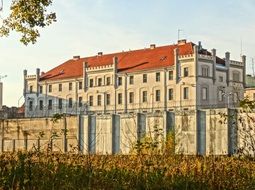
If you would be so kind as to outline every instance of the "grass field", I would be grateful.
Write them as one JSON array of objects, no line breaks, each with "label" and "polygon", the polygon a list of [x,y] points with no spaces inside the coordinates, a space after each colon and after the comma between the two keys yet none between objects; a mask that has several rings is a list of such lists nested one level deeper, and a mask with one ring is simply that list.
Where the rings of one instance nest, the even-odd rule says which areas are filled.
[{"label": "grass field", "polygon": [[104,156],[94,155],[64,154],[32,152],[20,153],[5,153],[0,155],[0,189],[202,189],[255,189],[255,160],[246,158],[224,157],[206,157],[184,156],[145,154],[132,155],[128,156],[112,155]]}]

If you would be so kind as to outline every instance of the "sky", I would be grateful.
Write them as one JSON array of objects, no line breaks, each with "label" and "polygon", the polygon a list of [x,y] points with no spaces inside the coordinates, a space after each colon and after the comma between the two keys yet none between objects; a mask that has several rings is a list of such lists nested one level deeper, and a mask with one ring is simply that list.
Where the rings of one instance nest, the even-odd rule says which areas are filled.
[{"label": "sky", "polygon": [[[224,57],[226,51],[231,52],[231,59],[240,60],[240,54],[247,55],[247,69],[248,73],[252,74],[252,58],[255,57],[255,0],[190,0],[186,1],[182,0],[71,0],[53,0],[53,4],[49,9],[57,13],[57,22],[46,28],[39,31],[41,35],[36,44],[25,46],[19,42],[19,34],[12,33],[8,38],[0,37],[0,75],[6,75],[9,77],[2,79],[4,87],[3,98],[3,105],[16,106],[22,103],[23,83],[23,70],[27,69],[29,74],[35,74],[37,67],[45,72],[66,61],[76,55],[83,57],[96,55],[99,52],[109,53],[143,48],[155,43],[158,46],[176,43],[178,39],[178,30],[181,29],[180,38],[184,38],[195,43],[202,42],[203,47],[209,50],[216,48],[218,56]],[[0,14],[1,18],[5,18],[9,11],[11,0],[4,0],[4,5],[3,10]]]}]

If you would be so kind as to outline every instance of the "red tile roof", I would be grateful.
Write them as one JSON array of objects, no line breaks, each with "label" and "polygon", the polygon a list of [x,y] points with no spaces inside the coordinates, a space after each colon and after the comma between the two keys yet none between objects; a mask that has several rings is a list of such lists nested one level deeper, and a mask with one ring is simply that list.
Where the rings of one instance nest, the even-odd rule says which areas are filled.
[{"label": "red tile roof", "polygon": [[118,72],[132,72],[142,70],[146,70],[158,68],[163,68],[169,66],[174,65],[174,49],[178,47],[179,51],[179,55],[184,55],[193,54],[193,49],[194,43],[187,43],[182,45],[172,45],[157,47],[153,49],[147,48],[149,49],[143,49],[125,52],[122,52],[97,56],[82,58],[75,60],[73,59],[69,60],[62,64],[43,74],[40,78],[40,80],[56,80],[61,79],[81,77],[83,74],[83,62],[88,62],[88,67],[95,67],[100,66],[109,65],[113,64],[113,57],[117,56],[119,61],[118,64]]}]

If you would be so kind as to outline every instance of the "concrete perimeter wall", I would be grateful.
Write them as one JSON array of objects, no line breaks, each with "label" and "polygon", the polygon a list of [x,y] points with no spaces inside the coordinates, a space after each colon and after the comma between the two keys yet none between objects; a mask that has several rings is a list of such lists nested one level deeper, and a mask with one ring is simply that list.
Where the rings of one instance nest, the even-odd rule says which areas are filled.
[{"label": "concrete perimeter wall", "polygon": [[[175,151],[180,154],[219,155],[234,154],[241,145],[244,144],[242,134],[238,133],[238,128],[249,125],[246,115],[240,111],[223,109],[215,109],[211,110],[194,110],[179,112],[169,112],[149,114],[140,113],[136,114],[107,115],[89,115],[71,116],[62,118],[56,122],[49,118],[13,119],[0,121],[0,152],[8,151],[29,150],[38,149],[43,150],[67,152],[80,152],[84,154],[129,154],[133,152],[137,143],[147,138],[162,143],[170,131],[174,131],[175,135]],[[244,118],[243,123],[238,117]]]}]

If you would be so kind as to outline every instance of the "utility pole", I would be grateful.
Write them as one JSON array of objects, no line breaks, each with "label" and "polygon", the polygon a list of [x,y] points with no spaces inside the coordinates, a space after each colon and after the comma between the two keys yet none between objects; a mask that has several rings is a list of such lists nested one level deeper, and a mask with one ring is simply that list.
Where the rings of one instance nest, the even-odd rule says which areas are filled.
[{"label": "utility pole", "polygon": [[7,75],[3,75],[5,76],[0,76],[0,110],[2,110],[2,106],[3,104],[2,105],[3,101],[3,83],[1,81],[2,79],[7,77]]}]

